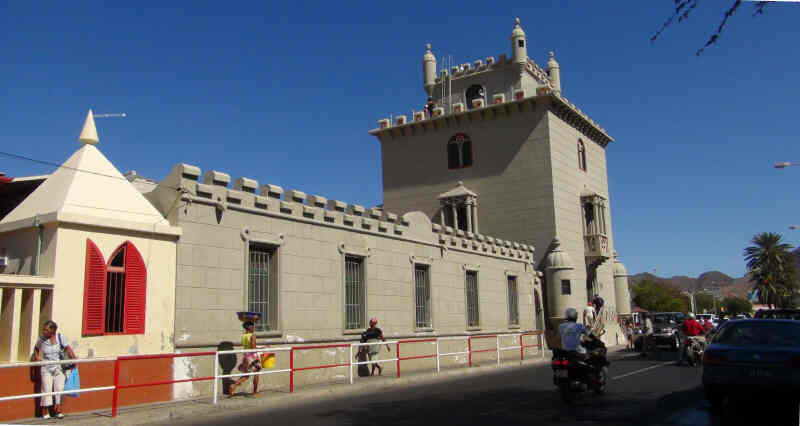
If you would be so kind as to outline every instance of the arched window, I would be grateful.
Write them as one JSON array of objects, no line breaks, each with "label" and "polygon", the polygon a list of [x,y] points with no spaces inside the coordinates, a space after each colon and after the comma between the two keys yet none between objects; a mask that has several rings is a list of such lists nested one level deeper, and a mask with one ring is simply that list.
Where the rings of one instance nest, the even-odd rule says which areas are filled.
[{"label": "arched window", "polygon": [[143,260],[133,243],[127,241],[118,247],[110,257],[108,264],[105,263],[101,252],[91,240],[87,239],[83,318],[83,335],[119,334],[143,334],[145,330],[146,298],[146,268]]},{"label": "arched window", "polygon": [[587,170],[586,156],[584,143],[579,138],[577,147],[578,159],[578,165],[580,170],[585,171]]},{"label": "arched window", "polygon": [[475,99],[484,99],[484,105],[486,105],[485,93],[483,87],[480,85],[471,85],[467,90],[465,94],[466,101],[467,105],[467,109],[472,109],[473,105],[472,101]]},{"label": "arched window", "polygon": [[473,159],[472,144],[470,138],[466,134],[458,133],[453,136],[449,139],[447,147],[448,163],[448,169],[456,169],[466,167],[473,165]]}]

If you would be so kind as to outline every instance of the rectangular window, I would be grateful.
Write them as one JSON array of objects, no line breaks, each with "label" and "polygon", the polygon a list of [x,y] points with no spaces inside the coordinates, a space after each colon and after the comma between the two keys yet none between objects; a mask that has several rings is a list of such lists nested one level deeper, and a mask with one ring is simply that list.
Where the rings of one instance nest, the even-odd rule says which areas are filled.
[{"label": "rectangular window", "polygon": [[416,315],[415,328],[432,328],[431,315],[431,296],[430,291],[429,268],[427,265],[416,264],[414,268],[415,284],[415,313]]},{"label": "rectangular window", "polygon": [[467,324],[468,327],[479,327],[479,308],[478,285],[478,275],[477,271],[466,271],[466,280]]},{"label": "rectangular window", "polygon": [[365,327],[365,296],[364,273],[364,265],[363,258],[354,256],[345,256],[345,328],[349,330],[354,329],[360,329]]},{"label": "rectangular window", "polygon": [[260,318],[255,324],[255,330],[260,331],[277,329],[277,292],[276,249],[262,244],[250,243],[249,248],[248,283],[248,298],[247,311],[262,313]]},{"label": "rectangular window", "polygon": [[571,293],[571,285],[570,280],[562,280],[561,283],[561,294],[564,295],[570,295]]},{"label": "rectangular window", "polygon": [[518,304],[517,279],[515,276],[509,276],[507,281],[508,291],[508,303],[509,321],[509,325],[519,325]]}]

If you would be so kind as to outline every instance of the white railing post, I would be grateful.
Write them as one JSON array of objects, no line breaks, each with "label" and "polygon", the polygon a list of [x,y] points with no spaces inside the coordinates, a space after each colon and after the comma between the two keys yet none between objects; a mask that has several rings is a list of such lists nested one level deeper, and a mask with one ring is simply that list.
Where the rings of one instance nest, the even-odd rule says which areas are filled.
[{"label": "white railing post", "polygon": [[354,384],[353,377],[353,361],[354,357],[353,352],[353,344],[351,344],[349,348],[349,364],[350,362],[349,369],[349,378],[350,384]]},{"label": "white railing post", "polygon": [[496,335],[496,344],[497,362],[497,366],[500,367],[501,363],[500,341],[500,334]]},{"label": "white railing post", "polygon": [[213,404],[216,405],[218,396],[217,394],[218,392],[218,379],[219,381],[218,374],[218,352],[215,352],[215,356],[214,360],[213,369],[214,375],[213,373],[214,378],[213,389]]},{"label": "white railing post", "polygon": [[438,337],[436,340],[436,361],[437,375],[440,371],[440,346],[439,344],[440,340]]},{"label": "white railing post", "polygon": [[544,336],[542,332],[540,335],[539,333],[539,349],[541,354],[541,358],[544,359],[545,359],[544,345]]}]

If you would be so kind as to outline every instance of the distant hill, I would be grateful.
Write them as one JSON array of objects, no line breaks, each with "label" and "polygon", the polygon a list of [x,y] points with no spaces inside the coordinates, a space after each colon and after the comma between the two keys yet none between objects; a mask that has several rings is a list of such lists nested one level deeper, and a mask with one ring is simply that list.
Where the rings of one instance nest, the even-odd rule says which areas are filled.
[{"label": "distant hill", "polygon": [[[745,297],[752,288],[752,285],[749,272],[742,277],[734,278],[718,271],[709,271],[701,274],[695,278],[680,275],[667,278],[661,277],[645,272],[629,276],[629,284],[633,285],[645,280],[659,281],[678,288],[682,290],[699,289],[706,289],[716,287],[720,287],[720,296],[724,298],[728,296]],[[800,246],[792,252],[796,269],[800,275]]]},{"label": "distant hill", "polygon": [[630,285],[634,285],[644,280],[659,281],[683,290],[708,289],[716,287],[720,288],[721,297],[733,296],[745,297],[750,289],[749,275],[738,278],[734,278],[718,271],[708,271],[695,278],[687,276],[659,277],[647,272],[628,276]]}]

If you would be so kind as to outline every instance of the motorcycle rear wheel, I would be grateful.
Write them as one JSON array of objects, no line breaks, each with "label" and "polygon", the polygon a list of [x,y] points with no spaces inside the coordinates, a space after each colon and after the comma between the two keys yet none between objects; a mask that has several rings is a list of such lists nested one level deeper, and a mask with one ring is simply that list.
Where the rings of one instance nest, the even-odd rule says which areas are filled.
[{"label": "motorcycle rear wheel", "polygon": [[563,400],[566,404],[571,405],[574,401],[576,396],[570,389],[569,383],[563,383],[559,385],[559,390],[561,394]]}]

